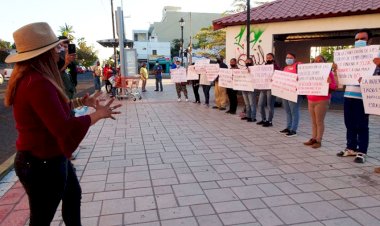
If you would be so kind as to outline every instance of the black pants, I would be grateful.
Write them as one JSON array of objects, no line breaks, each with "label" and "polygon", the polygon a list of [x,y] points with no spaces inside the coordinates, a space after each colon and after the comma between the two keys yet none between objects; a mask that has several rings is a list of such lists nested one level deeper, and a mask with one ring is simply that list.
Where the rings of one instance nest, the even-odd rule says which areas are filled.
[{"label": "black pants", "polygon": [[30,212],[30,226],[49,226],[54,216],[61,199],[62,201],[62,215],[65,225],[70,226],[81,226],[80,212],[81,190],[73,165],[65,156],[44,160],[33,157],[28,151],[18,151],[15,160],[15,171],[28,196]]},{"label": "black pants", "polygon": [[210,85],[202,85],[203,90],[205,98],[205,104],[209,105],[207,104],[209,104],[209,100],[210,94],[209,94],[211,87]]},{"label": "black pants", "polygon": [[344,98],[344,119],[347,131],[346,135],[347,143],[347,148],[353,150],[366,154],[367,152],[369,140],[369,115],[365,114],[363,102],[361,99],[348,98]]},{"label": "black pants", "polygon": [[192,80],[192,85],[195,98],[195,101],[200,103],[200,98],[198,90],[199,90],[199,80]]},{"label": "black pants", "polygon": [[230,104],[229,111],[233,113],[235,113],[237,109],[238,102],[237,101],[237,91],[229,88],[227,88],[227,93],[229,100]]},{"label": "black pants", "polygon": [[156,78],[156,91],[158,91],[160,87],[160,92],[161,91],[163,91],[162,78]]}]

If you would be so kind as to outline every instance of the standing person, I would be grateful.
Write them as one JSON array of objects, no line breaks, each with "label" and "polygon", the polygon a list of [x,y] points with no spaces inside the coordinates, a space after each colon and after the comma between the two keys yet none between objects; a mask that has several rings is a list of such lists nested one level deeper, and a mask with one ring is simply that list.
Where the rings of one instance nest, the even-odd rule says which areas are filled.
[{"label": "standing person", "polygon": [[[308,108],[312,122],[312,138],[308,141],[303,144],[313,147],[311,148],[317,148],[321,147],[321,143],[324,131],[324,119],[329,106],[331,96],[330,92],[327,96],[315,96],[309,95],[307,96],[308,102]],[[335,90],[337,87],[335,80],[334,75],[331,70],[328,79],[329,86],[329,90]],[[326,61],[323,56],[320,55],[315,58],[314,63],[325,63]]]},{"label": "standing person", "polygon": [[[242,93],[245,105],[246,111],[246,116],[241,118],[243,120],[247,120],[247,122],[256,122],[256,104],[257,92],[246,91],[242,91]],[[246,66],[246,67],[249,71],[249,66],[253,66],[253,62],[252,58],[247,58],[245,62]]]},{"label": "standing person", "polygon": [[57,39],[62,40],[61,45],[60,43],[61,48],[59,48],[59,59],[57,63],[59,70],[61,74],[61,78],[63,82],[65,92],[67,96],[71,99],[73,98],[76,93],[76,88],[70,73],[70,68],[68,67],[75,59],[77,54],[73,53],[69,54],[68,52],[68,48],[69,40],[67,40],[65,36],[61,36]]},{"label": "standing person", "polygon": [[[369,115],[365,114],[363,101],[362,98],[361,90],[359,85],[346,85],[345,89],[344,98],[344,120],[347,131],[346,136],[347,144],[345,149],[336,155],[340,157],[353,156],[357,156],[354,158],[354,162],[359,163],[364,163],[366,159],[369,141]],[[355,38],[355,48],[358,48],[366,46],[370,43],[372,37],[372,33],[366,29],[362,29],[356,33]],[[374,73],[378,73],[377,69]],[[359,77],[359,84],[361,80]]]},{"label": "standing person", "polygon": [[[200,103],[199,88],[200,84],[198,83],[200,82],[199,79],[199,74],[198,76],[198,80],[192,80],[191,83],[192,81],[192,86],[194,94],[195,100],[193,103],[197,103],[200,104],[201,102]],[[192,63],[193,66],[196,63]]]},{"label": "standing person", "polygon": [[146,62],[142,63],[142,65],[140,69],[140,77],[142,81],[142,92],[146,92],[146,85],[148,78],[149,77],[148,72],[146,68],[146,63],[144,63]]},{"label": "standing person", "polygon": [[[286,137],[292,137],[297,136],[297,132],[299,122],[300,112],[300,103],[301,99],[298,95],[297,102],[293,102],[288,100],[283,99],[282,102],[287,115],[287,127],[283,130],[279,132],[285,134]],[[291,73],[297,74],[299,62],[296,62],[296,58],[295,54],[291,53],[287,53],[286,58],[286,66],[283,71]]]},{"label": "standing person", "polygon": [[[113,118],[114,114],[121,113],[113,111],[121,105],[111,107],[113,99],[103,106],[92,97],[77,99],[69,101],[64,91],[63,83],[56,63],[59,58],[59,40],[47,23],[33,23],[24,26],[15,31],[13,35],[17,50],[17,53],[9,55],[5,61],[9,63],[15,63],[13,74],[9,82],[4,99],[5,106],[12,106],[17,127],[18,135],[16,146],[17,151],[14,165],[16,173],[28,196],[31,226],[41,226],[50,225],[59,204],[62,200],[62,215],[65,225],[81,225],[80,209],[81,189],[75,170],[68,159],[76,149],[85,136],[90,126],[104,118]],[[85,116],[75,117],[71,115],[71,108],[83,103],[95,107],[95,112]]]},{"label": "standing person", "polygon": [[[70,76],[70,78],[74,86],[75,89],[76,87],[78,82],[77,81],[77,63],[75,62],[76,56],[75,52],[73,55],[74,56],[75,56],[72,61],[69,62],[66,66],[68,70],[67,71],[67,72]],[[61,40],[66,40],[62,43],[65,49],[67,55],[68,53],[69,55],[68,51],[68,45],[70,44],[70,40],[65,36],[59,36],[61,37],[57,37]]]},{"label": "standing person", "polygon": [[[256,124],[261,125],[264,127],[269,127],[273,126],[272,122],[274,114],[274,108],[276,97],[277,96],[272,96],[271,92],[271,89],[266,90],[260,90],[259,99],[258,105],[261,116],[261,121]],[[274,59],[275,58],[273,53],[268,53],[266,56],[266,65],[274,65],[274,70],[280,70],[279,66],[276,63]],[[268,119],[266,116],[265,106],[269,107],[268,108]]]},{"label": "standing person", "polygon": [[[179,103],[181,100],[181,91],[183,92],[185,97],[185,101],[188,102],[188,95],[186,85],[188,84],[185,82],[181,82],[179,83],[175,83],[175,84],[178,100]],[[177,69],[181,68],[181,63],[178,59],[176,62],[176,67]]]},{"label": "standing person", "polygon": [[101,84],[100,79],[102,75],[102,70],[100,66],[100,62],[98,60],[96,63],[96,67],[95,65],[93,71],[94,82],[95,90],[100,91],[101,91]]},{"label": "standing person", "polygon": [[[226,94],[226,88],[224,87],[219,86],[219,84],[218,80],[219,76],[218,76],[215,81],[214,91],[215,99],[215,106],[213,106],[213,109],[226,110],[227,95]],[[220,55],[217,59],[217,63],[218,63],[220,68],[228,68],[228,67],[223,61],[223,57],[221,56]]]},{"label": "standing person", "polygon": [[104,82],[107,93],[110,93],[112,90],[112,85],[110,81],[109,80],[109,79],[112,75],[113,72],[112,69],[109,64],[105,64],[104,68],[103,69],[103,82]]},{"label": "standing person", "polygon": [[156,61],[156,64],[153,69],[154,71],[156,82],[156,89],[153,91],[159,91],[159,87],[160,85],[160,89],[161,93],[163,91],[162,80],[162,67],[163,66],[159,65],[158,61]]},{"label": "standing person", "polygon": [[[229,109],[229,110],[225,112],[231,114],[236,114],[237,106],[238,105],[237,98],[237,90],[235,90],[231,88],[227,88],[227,92],[230,104]],[[233,69],[238,69],[237,62],[236,58],[232,58],[230,61],[230,68]]]}]

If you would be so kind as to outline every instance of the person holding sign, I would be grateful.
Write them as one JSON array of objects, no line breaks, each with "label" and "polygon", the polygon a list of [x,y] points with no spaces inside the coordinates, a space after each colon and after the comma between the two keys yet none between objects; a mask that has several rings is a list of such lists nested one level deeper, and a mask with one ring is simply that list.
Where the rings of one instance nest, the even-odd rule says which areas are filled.
[{"label": "person holding sign", "polygon": [[[227,88],[227,93],[229,100],[230,105],[229,109],[226,113],[232,114],[236,114],[237,107],[238,103],[237,98],[237,91],[231,88]],[[239,69],[237,65],[237,61],[236,58],[232,58],[230,61],[230,68],[233,69]]]},{"label": "person holding sign", "polygon": [[[274,108],[276,97],[271,95],[271,89],[267,89],[269,90],[260,90],[259,98],[259,102],[258,105],[262,120],[256,124],[261,125],[264,127],[269,127],[273,126],[272,121],[274,114]],[[268,53],[266,56],[266,63],[264,64],[268,65],[273,64],[274,66],[274,70],[280,70],[279,66],[276,64],[274,58],[275,58],[273,53]],[[269,111],[268,114],[268,118],[266,118],[265,105],[267,106]]]},{"label": "person holding sign", "polygon": [[[247,120],[247,122],[256,122],[256,92],[246,91],[242,91],[242,95],[244,100],[246,111],[246,116],[241,118],[241,120]],[[250,66],[253,66],[253,62],[252,58],[247,58],[245,62],[247,68],[248,70]]]},{"label": "person holding sign", "polygon": [[[226,110],[227,95],[226,94],[226,88],[219,86],[219,82],[218,80],[219,76],[218,76],[215,81],[214,91],[215,101],[215,106],[213,106],[213,109]],[[223,56],[222,58],[221,56],[217,58],[217,63],[218,63],[220,68],[228,68],[228,67],[223,61]]]},{"label": "person holding sign", "polygon": [[[367,152],[369,140],[369,115],[365,113],[361,90],[359,85],[346,85],[344,96],[344,120],[346,127],[347,131],[346,136],[347,144],[345,149],[337,154],[337,156],[342,157],[351,156],[355,156],[354,162],[359,163],[364,163],[366,159]],[[370,42],[372,37],[372,33],[366,29],[362,29],[357,32],[355,36],[355,48],[366,47]],[[361,80],[359,77],[359,84]]]},{"label": "person holding sign", "polygon": [[[315,96],[309,95],[307,96],[308,102],[308,108],[312,122],[312,138],[308,141],[303,144],[309,146],[313,148],[320,148],[321,146],[322,137],[324,132],[324,120],[326,113],[328,109],[331,96],[330,92],[327,96]],[[329,76],[327,81],[329,84],[329,90],[335,90],[337,87],[334,77],[333,71],[330,71]],[[326,61],[323,56],[319,55],[315,59],[314,63],[325,63]]]},{"label": "person holding sign", "polygon": [[[186,82],[178,82],[180,83],[175,83],[175,84],[178,100],[179,103],[181,100],[181,91],[183,92],[185,97],[185,101],[188,102],[188,95],[186,86]],[[177,69],[181,68],[181,63],[178,59],[176,62],[176,67]]]},{"label": "person holding sign", "polygon": [[[286,137],[290,137],[297,136],[296,132],[298,127],[300,110],[299,108],[300,104],[300,96],[298,96],[297,101],[298,102],[294,102],[287,100],[283,99],[282,102],[285,110],[287,114],[287,127],[283,130],[279,132],[285,134]],[[297,74],[297,67],[299,63],[300,62],[296,62],[296,58],[295,54],[291,53],[287,53],[286,58],[286,62],[287,66],[285,67],[283,71],[292,73]]]}]

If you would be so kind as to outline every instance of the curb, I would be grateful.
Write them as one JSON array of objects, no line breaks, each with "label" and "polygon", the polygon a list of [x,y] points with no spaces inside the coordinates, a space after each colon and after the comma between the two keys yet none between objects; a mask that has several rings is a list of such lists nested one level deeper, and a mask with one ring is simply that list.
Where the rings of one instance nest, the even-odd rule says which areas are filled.
[{"label": "curb", "polygon": [[15,156],[17,154],[14,154],[10,157],[0,165],[0,180],[10,171],[13,169],[13,165]]}]

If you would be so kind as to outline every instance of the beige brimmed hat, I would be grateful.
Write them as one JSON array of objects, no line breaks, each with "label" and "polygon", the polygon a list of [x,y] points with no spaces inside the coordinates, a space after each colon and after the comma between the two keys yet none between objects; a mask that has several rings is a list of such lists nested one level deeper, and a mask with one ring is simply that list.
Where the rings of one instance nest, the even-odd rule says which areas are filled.
[{"label": "beige brimmed hat", "polygon": [[24,61],[35,57],[53,48],[61,42],[66,40],[59,40],[51,28],[47,23],[43,22],[36,23],[32,23],[24,26],[15,31],[13,35],[16,47],[17,53],[9,55],[5,60],[6,63],[12,63]]}]

